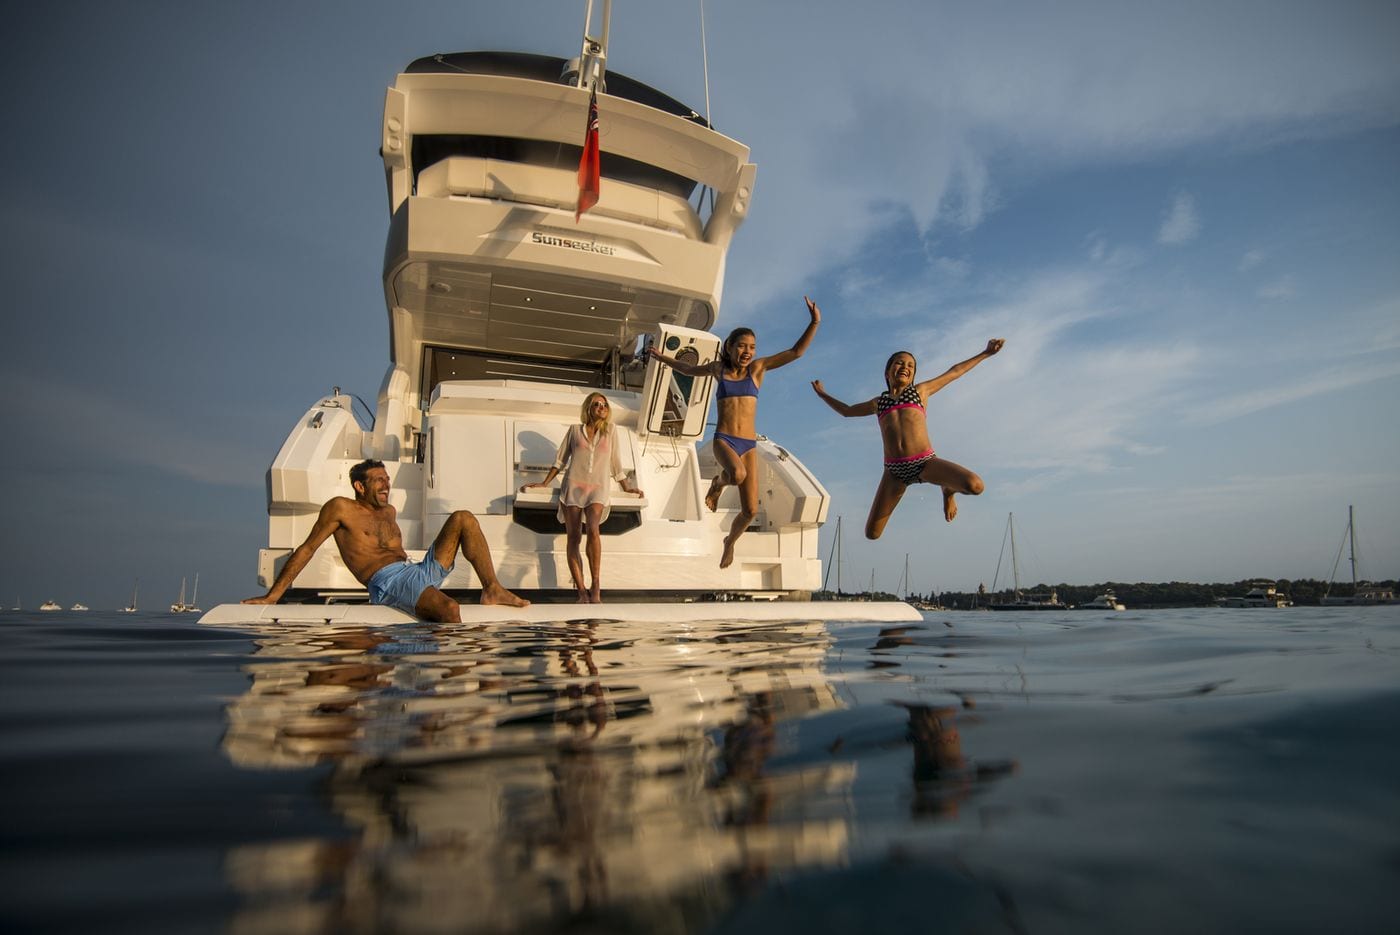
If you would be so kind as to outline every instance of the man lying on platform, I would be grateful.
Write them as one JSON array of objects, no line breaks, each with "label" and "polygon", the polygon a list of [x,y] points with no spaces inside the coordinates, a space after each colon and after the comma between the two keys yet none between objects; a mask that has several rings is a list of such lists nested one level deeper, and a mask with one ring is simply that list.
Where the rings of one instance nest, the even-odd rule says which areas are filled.
[{"label": "man lying on platform", "polygon": [[242,601],[246,604],[276,604],[326,539],[332,535],[348,570],[368,589],[371,604],[391,606],[422,619],[437,622],[460,622],[460,604],[437,588],[452,570],[459,547],[482,583],[480,604],[523,607],[530,603],[503,587],[497,579],[489,548],[474,514],[462,509],[451,514],[421,563],[408,561],[394,507],[389,504],[390,479],[382,461],[366,460],[351,467],[350,478],[356,498],[334,497],[323,506],[314,526],[304,542],[293,551],[267,594]]}]

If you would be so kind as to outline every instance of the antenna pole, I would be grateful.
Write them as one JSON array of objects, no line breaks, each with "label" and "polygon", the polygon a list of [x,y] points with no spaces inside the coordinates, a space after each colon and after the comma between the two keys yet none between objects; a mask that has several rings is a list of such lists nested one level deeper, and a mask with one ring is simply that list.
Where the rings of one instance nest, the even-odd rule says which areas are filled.
[{"label": "antenna pole", "polygon": [[704,0],[699,0],[702,43],[703,72],[705,91],[705,119],[709,125],[713,125],[711,114],[710,93],[708,75],[708,57],[706,35],[705,10]]}]

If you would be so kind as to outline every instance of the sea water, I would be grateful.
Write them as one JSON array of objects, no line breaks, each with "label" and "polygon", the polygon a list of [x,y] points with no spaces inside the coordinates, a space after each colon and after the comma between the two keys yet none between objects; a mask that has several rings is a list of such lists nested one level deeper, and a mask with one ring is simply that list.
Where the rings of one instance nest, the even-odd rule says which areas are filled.
[{"label": "sea water", "polygon": [[0,618],[0,927],[7,931],[129,932],[1013,932],[1396,932],[1400,906],[1400,607],[1025,613],[926,612],[922,623],[627,624],[607,621],[604,604],[596,621],[537,625],[214,629],[185,614],[5,613]]}]

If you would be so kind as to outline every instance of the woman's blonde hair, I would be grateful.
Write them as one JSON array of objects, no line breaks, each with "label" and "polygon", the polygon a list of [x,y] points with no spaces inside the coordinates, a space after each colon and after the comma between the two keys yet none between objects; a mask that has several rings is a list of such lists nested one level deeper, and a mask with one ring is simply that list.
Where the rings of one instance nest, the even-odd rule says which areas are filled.
[{"label": "woman's blonde hair", "polygon": [[606,431],[610,426],[610,402],[603,393],[595,391],[589,394],[582,403],[580,414],[580,423],[586,426],[591,424],[590,415],[590,409],[595,399],[602,399],[609,407],[609,417],[604,419],[600,424],[602,429]]}]

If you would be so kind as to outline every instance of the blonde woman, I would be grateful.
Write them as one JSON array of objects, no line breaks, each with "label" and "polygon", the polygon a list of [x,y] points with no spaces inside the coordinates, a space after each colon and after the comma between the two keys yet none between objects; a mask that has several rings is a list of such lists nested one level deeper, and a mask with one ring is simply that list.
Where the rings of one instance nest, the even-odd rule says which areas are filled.
[{"label": "blonde woman", "polygon": [[[640,496],[644,493],[629,482],[621,467],[609,402],[601,392],[588,394],[582,405],[579,424],[571,426],[546,477],[542,481],[523,485],[520,491],[547,486],[563,471],[564,477],[560,491],[558,518],[566,525],[567,561],[580,603],[600,603],[601,525],[610,513],[610,480],[616,478],[624,491]],[[587,554],[592,583],[585,587],[580,544],[586,526]]]}]

